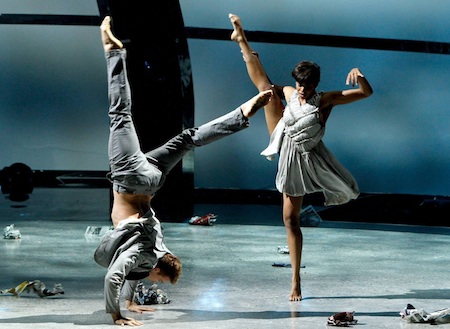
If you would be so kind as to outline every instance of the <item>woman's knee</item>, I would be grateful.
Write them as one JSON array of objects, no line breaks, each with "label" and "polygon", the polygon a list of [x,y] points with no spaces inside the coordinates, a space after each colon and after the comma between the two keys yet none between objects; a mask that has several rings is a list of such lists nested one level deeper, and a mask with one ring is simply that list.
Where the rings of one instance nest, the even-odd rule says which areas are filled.
[{"label": "woman's knee", "polygon": [[291,213],[289,214],[283,214],[283,221],[286,229],[293,229],[297,230],[299,228],[300,224],[300,215],[298,214]]},{"label": "woman's knee", "polygon": [[285,194],[283,196],[283,221],[287,229],[289,228],[294,229],[298,229],[300,225],[300,215],[302,202],[303,198],[301,197],[292,197]]},{"label": "woman's knee", "polygon": [[268,90],[272,90],[274,91],[272,84],[267,80],[268,81],[262,81],[256,84],[256,86],[259,92],[267,91]]}]

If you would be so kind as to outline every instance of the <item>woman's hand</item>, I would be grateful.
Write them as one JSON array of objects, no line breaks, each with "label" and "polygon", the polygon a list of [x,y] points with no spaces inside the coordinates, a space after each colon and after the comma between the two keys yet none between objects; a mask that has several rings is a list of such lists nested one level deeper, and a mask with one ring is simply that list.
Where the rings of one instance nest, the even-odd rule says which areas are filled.
[{"label": "woman's hand", "polygon": [[350,85],[354,86],[358,84],[358,77],[360,77],[364,78],[364,76],[361,71],[357,68],[353,68],[348,74],[347,76],[346,83],[348,85],[352,84]]}]

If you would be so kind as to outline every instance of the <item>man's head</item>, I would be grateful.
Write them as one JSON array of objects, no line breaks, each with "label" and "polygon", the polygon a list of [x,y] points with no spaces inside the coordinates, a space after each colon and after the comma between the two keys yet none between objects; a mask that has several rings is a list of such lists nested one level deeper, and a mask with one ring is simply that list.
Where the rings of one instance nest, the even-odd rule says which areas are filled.
[{"label": "man's head", "polygon": [[172,254],[166,253],[158,262],[155,267],[150,273],[148,277],[149,280],[155,283],[160,282],[169,282],[175,284],[178,280],[181,275],[182,271],[182,265],[180,259]]}]

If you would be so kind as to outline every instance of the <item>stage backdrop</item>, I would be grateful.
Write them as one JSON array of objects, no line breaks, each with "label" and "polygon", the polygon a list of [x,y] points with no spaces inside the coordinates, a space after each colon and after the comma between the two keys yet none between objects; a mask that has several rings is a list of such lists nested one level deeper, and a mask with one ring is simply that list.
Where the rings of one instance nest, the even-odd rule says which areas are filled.
[{"label": "stage backdrop", "polygon": [[[292,84],[291,69],[299,60],[308,59],[318,62],[322,69],[322,79],[318,90],[346,89],[345,78],[351,68],[358,67],[364,72],[375,90],[371,98],[353,104],[335,108],[328,123],[325,143],[355,176],[363,192],[450,195],[450,83],[447,76],[450,71],[450,56],[439,54],[261,43],[253,43],[261,58],[271,79],[278,84]],[[0,25],[0,168],[22,161],[36,170],[108,170],[106,150],[108,122],[105,66],[98,27],[69,26]],[[234,1],[214,1],[214,6],[207,0],[180,0],[185,26],[231,30],[227,15],[230,11],[241,15],[246,29],[254,31],[283,32],[441,42],[450,42],[448,23],[449,3],[444,0],[430,2],[390,1],[330,1],[305,2],[282,0],[262,6],[258,0]],[[248,130],[195,151],[195,186],[205,188],[273,189],[277,162],[269,162],[258,154],[269,142],[262,112],[254,118]],[[192,39],[188,40],[192,65],[195,100],[195,123],[200,124],[235,108],[257,92],[249,80],[237,45],[230,41]],[[1,13],[98,15],[96,0],[27,1],[2,0]],[[162,123],[149,121],[149,126]]]}]

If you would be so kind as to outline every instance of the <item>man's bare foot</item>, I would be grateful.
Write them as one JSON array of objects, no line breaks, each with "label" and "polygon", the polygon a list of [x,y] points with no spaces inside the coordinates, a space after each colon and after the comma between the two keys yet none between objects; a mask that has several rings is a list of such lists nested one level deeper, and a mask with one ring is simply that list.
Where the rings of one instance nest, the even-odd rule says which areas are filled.
[{"label": "man's bare foot", "polygon": [[113,49],[119,49],[123,48],[123,46],[122,42],[115,37],[112,33],[110,24],[111,18],[110,16],[106,16],[102,22],[100,27],[103,46],[105,51],[109,51]]},{"label": "man's bare foot", "polygon": [[229,18],[233,26],[234,31],[232,32],[231,36],[231,40],[236,42],[239,43],[245,41],[246,41],[245,35],[242,26],[241,19],[236,15],[229,13]]},{"label": "man's bare foot", "polygon": [[289,299],[291,301],[300,301],[302,300],[302,296],[300,286],[300,284],[293,284],[290,294]]},{"label": "man's bare foot", "polygon": [[270,100],[273,94],[273,90],[269,90],[261,92],[249,100],[245,103],[241,105],[241,109],[245,117],[249,118],[253,116],[258,110],[266,105]]}]

